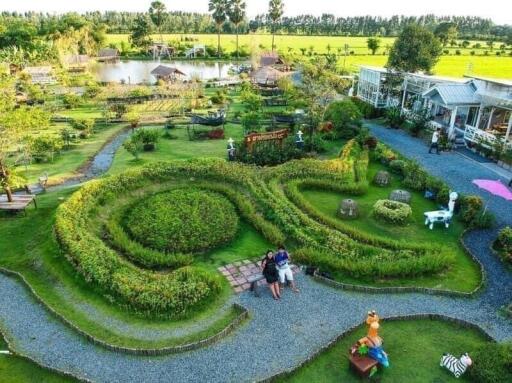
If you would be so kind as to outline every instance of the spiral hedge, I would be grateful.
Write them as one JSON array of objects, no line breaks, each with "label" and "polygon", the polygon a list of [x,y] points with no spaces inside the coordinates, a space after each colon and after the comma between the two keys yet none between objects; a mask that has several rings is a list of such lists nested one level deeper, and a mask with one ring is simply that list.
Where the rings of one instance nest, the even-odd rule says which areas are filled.
[{"label": "spiral hedge", "polygon": [[[216,299],[222,287],[221,277],[215,272],[194,266],[194,253],[230,239],[237,221],[227,206],[232,206],[238,216],[248,222],[272,244],[292,244],[296,261],[340,271],[355,276],[396,277],[440,272],[454,262],[454,258],[442,248],[429,245],[410,244],[374,237],[319,212],[301,195],[300,186],[307,185],[353,194],[364,194],[368,186],[365,176],[369,155],[351,141],[336,160],[324,161],[309,159],[293,161],[274,168],[261,168],[214,159],[199,159],[156,164],[116,176],[91,182],[70,197],[58,210],[55,228],[57,237],[68,259],[83,277],[117,302],[145,315],[174,318],[182,317]],[[178,202],[176,198],[167,199],[159,196],[183,194],[186,189],[194,195],[205,193],[223,201],[220,210],[225,212],[222,227],[229,234],[217,241],[197,246],[154,246],[126,227],[126,218],[137,209],[137,204],[152,217],[155,199],[163,198],[168,206]],[[131,226],[138,222],[134,217]],[[179,212],[181,201],[175,211]]]}]

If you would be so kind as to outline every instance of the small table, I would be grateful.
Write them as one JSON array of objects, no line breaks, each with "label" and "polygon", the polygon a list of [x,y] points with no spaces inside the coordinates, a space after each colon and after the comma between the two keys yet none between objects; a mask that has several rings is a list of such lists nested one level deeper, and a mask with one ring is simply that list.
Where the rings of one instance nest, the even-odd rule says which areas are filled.
[{"label": "small table", "polygon": [[379,364],[376,360],[365,356],[353,355],[349,357],[350,367],[361,377],[365,378],[369,377],[371,370]]}]

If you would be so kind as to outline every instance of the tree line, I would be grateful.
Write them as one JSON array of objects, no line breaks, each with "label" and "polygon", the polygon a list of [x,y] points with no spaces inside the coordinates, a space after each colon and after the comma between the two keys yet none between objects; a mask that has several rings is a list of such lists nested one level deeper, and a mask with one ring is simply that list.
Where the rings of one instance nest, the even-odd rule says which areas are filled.
[{"label": "tree line", "polygon": [[[397,15],[387,18],[376,16],[338,17],[332,14],[324,14],[320,16],[306,15],[291,17],[283,16],[276,24],[268,14],[259,15],[248,19],[244,13],[242,20],[237,27],[240,34],[275,31],[281,34],[324,35],[367,36],[397,36],[407,25],[417,24],[434,31],[440,23],[452,23],[457,26],[459,37],[466,39],[486,39],[491,37],[501,40],[512,37],[512,25],[496,25],[489,19],[472,16],[438,16],[434,15],[414,16],[405,16]],[[161,33],[216,33],[218,29],[214,15],[206,13],[174,12],[165,11],[165,18],[161,26]],[[136,26],[139,18],[149,16],[148,12],[132,12],[114,11],[102,12],[97,11],[85,13],[81,16],[93,25],[104,25],[107,33],[130,33]],[[57,25],[64,19],[78,15],[70,14],[57,15],[48,13],[30,12],[21,13],[11,12],[1,12],[0,17],[0,29],[14,19],[26,21],[42,31]],[[221,33],[236,33],[237,26],[228,21],[221,25]]]}]

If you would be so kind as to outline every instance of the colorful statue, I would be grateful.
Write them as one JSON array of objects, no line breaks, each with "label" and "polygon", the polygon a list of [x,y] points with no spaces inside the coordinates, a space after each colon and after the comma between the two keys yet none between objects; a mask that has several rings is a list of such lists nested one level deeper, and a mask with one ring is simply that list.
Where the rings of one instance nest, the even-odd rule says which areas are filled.
[{"label": "colorful statue", "polygon": [[440,366],[446,368],[453,373],[456,378],[458,378],[465,373],[468,367],[472,365],[472,360],[466,352],[458,359],[450,354],[443,354],[440,362]]},{"label": "colorful statue", "polygon": [[453,217],[454,210],[456,201],[458,198],[458,193],[452,192],[450,195],[450,199],[448,205],[448,210],[433,211],[424,213],[425,217],[426,217],[425,224],[432,230],[435,223],[439,222],[444,223],[446,228],[448,228],[450,224]]},{"label": "colorful statue", "polygon": [[384,351],[382,347],[383,339],[378,335],[378,331],[380,327],[379,323],[380,319],[375,311],[369,311],[366,319],[366,323],[369,327],[367,336],[359,340],[358,343],[362,345],[366,345],[368,348],[368,357],[369,357],[375,360],[384,367],[389,367],[389,362],[387,354]]}]

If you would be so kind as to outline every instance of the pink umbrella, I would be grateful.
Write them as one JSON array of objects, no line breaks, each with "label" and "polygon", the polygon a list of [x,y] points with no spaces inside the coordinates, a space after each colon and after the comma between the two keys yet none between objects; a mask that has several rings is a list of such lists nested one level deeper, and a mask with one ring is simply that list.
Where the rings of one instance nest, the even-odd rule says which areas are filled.
[{"label": "pink umbrella", "polygon": [[473,180],[473,183],[477,185],[478,187],[487,191],[495,195],[503,198],[509,201],[512,201],[512,193],[501,181],[497,180],[498,181],[490,180]]}]

